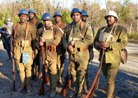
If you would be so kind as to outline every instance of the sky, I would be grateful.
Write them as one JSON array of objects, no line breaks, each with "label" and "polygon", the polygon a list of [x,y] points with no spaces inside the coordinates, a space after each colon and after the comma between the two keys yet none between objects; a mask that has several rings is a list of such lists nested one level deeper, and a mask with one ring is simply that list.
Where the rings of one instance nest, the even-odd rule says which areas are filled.
[{"label": "sky", "polygon": [[[69,8],[70,10],[74,7],[72,6],[74,2],[74,0],[55,0],[56,6],[60,1],[60,6],[63,6],[64,3],[65,7]],[[108,1],[119,1],[123,2],[125,0],[85,0],[90,2],[92,2],[90,3],[94,2],[98,3],[100,5],[101,9],[105,9],[106,7],[105,2]],[[17,1],[15,0],[0,0],[0,3],[8,1],[8,2],[11,1]],[[134,4],[138,3],[138,0],[129,0],[129,1],[134,3]],[[65,4],[65,1],[67,1],[67,4]],[[51,2],[54,0],[50,0]],[[82,0],[82,1],[83,1],[84,0]]]},{"label": "sky", "polygon": [[[92,2],[90,3],[94,2],[98,3],[100,5],[101,9],[105,9],[106,7],[106,6],[105,2],[108,1],[119,1],[123,2],[125,0],[85,0],[90,2]],[[64,3],[65,7],[66,5],[71,11],[72,7],[72,6],[74,2],[74,0],[67,0],[68,2],[67,6],[65,3],[66,2],[62,2],[65,0],[56,0],[56,3],[61,2]],[[136,0],[129,0],[129,1],[134,3],[134,4],[138,3],[138,1]],[[83,1],[84,0],[82,0],[82,1]],[[62,4],[61,3],[61,5],[62,5]]]}]

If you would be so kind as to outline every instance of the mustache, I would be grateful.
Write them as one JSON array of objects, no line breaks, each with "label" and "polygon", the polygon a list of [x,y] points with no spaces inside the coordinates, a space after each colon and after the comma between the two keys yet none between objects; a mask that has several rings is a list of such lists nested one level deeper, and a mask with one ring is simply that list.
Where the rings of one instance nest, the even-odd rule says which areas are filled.
[{"label": "mustache", "polygon": [[107,20],[107,22],[112,22],[109,20]]}]

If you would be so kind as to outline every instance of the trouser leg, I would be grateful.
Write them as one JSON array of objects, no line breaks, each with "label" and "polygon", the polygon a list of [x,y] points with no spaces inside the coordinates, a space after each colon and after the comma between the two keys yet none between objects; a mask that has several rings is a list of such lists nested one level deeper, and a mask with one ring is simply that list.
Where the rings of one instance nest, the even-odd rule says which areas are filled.
[{"label": "trouser leg", "polygon": [[16,60],[17,69],[19,70],[19,74],[21,82],[21,85],[19,89],[18,90],[20,93],[25,87],[25,68],[23,64],[24,63],[20,63],[19,60]]},{"label": "trouser leg", "polygon": [[105,98],[113,98],[114,88],[115,88],[115,84],[108,84],[107,82],[107,97]]},{"label": "trouser leg", "polygon": [[50,93],[50,97],[54,97],[56,94],[57,78],[57,69],[56,64],[57,64],[56,60],[50,60],[48,61],[49,63],[49,68],[50,82],[50,86],[51,92]]}]

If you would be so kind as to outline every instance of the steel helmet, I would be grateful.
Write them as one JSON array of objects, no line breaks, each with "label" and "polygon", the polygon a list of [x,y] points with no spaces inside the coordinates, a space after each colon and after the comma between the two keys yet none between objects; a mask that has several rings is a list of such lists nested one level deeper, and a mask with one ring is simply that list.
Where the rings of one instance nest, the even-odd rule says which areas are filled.
[{"label": "steel helmet", "polygon": [[56,11],[53,16],[53,17],[57,16],[61,16],[62,18],[62,13],[58,11]]},{"label": "steel helmet", "polygon": [[88,18],[88,14],[87,11],[83,10],[81,12],[82,16],[87,16]]},{"label": "steel helmet", "polygon": [[73,14],[77,12],[81,13],[80,9],[78,8],[73,8],[71,11],[71,17],[72,15]]},{"label": "steel helmet", "polygon": [[25,9],[21,9],[19,12],[18,16],[20,16],[20,14],[24,14],[28,15],[28,11]]},{"label": "steel helmet", "polygon": [[117,18],[118,21],[118,17],[115,11],[110,11],[106,13],[105,18],[105,20],[107,16],[113,16]]},{"label": "steel helmet", "polygon": [[31,9],[27,12],[30,13],[30,12],[36,14],[34,10],[32,9]]},{"label": "steel helmet", "polygon": [[41,20],[44,20],[42,21],[46,20],[47,21],[52,20],[52,18],[50,14],[46,12],[46,13],[43,14]]},{"label": "steel helmet", "polygon": [[11,22],[13,20],[10,18],[6,18],[6,22]]}]

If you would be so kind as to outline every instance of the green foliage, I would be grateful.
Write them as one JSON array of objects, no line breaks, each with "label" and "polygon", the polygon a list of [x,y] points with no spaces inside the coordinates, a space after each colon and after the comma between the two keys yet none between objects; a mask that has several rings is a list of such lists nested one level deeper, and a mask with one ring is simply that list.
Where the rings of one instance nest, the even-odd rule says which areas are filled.
[{"label": "green foliage", "polygon": [[[108,0],[108,1],[106,4],[106,9],[101,9],[99,4],[94,2],[90,3],[91,2],[83,3],[82,4],[81,0],[75,0],[74,4],[71,6],[74,7],[80,8],[81,11],[83,8],[84,10],[85,8],[89,15],[88,22],[89,22],[93,24],[95,28],[95,30],[103,26],[107,25],[105,19],[104,20],[104,15],[110,10],[114,10],[117,14],[119,18],[118,24],[121,25],[126,26],[124,27],[129,27],[131,23],[133,24],[132,28],[132,32],[136,32],[136,22],[135,18],[137,15],[137,11],[136,9],[137,5],[132,2],[129,1],[131,0],[123,0],[124,2],[122,3],[121,1],[115,2],[117,1],[112,1]],[[8,1],[5,3],[1,3],[0,9],[0,26],[2,26],[3,25],[6,18],[8,17],[12,18],[13,22],[17,22],[19,21],[18,12],[23,8],[28,10],[30,9],[34,9],[36,13],[37,16],[36,17],[37,19],[41,19],[42,15],[46,12],[48,12],[51,14],[52,18],[52,22],[54,22],[54,18],[53,16],[54,12],[59,11],[62,13],[62,22],[66,23],[67,24],[72,22],[72,20],[70,16],[70,11],[68,8],[62,8],[62,6],[57,5],[56,9],[49,0],[45,0],[48,2],[43,2],[43,0],[11,0],[9,3]],[[133,40],[138,40],[138,34],[136,33],[131,33],[128,37]],[[63,6],[65,7],[65,5]],[[4,6],[6,7],[3,7]]]},{"label": "green foliage", "polygon": [[129,19],[130,9],[125,7],[126,6],[122,6],[122,8],[121,12],[122,12],[120,16],[121,16],[121,20],[124,22],[127,22]]},{"label": "green foliage", "polygon": [[70,16],[70,12],[69,11],[66,11],[62,12],[62,22],[63,22],[67,24],[72,22],[72,20]]},{"label": "green foliage", "polygon": [[36,20],[37,19],[41,20],[41,17],[36,16]]},{"label": "green foliage", "polygon": [[[62,13],[62,22],[68,24],[72,22],[72,20],[70,16],[70,11],[66,9],[64,10],[53,10],[53,15],[54,13],[54,12],[59,11]],[[54,17],[52,17],[52,21],[54,24],[55,19],[54,21]]]},{"label": "green foliage", "polygon": [[0,13],[0,27],[4,24],[5,18],[3,13]]},{"label": "green foliage", "polygon": [[17,15],[12,19],[15,23],[19,21],[19,16]]},{"label": "green foliage", "polygon": [[133,40],[138,40],[138,33],[134,32],[130,33],[132,34],[128,34],[128,39]]}]

